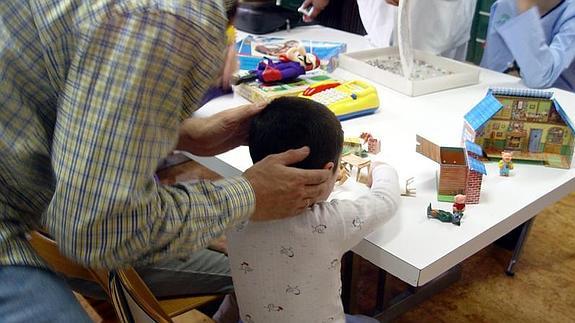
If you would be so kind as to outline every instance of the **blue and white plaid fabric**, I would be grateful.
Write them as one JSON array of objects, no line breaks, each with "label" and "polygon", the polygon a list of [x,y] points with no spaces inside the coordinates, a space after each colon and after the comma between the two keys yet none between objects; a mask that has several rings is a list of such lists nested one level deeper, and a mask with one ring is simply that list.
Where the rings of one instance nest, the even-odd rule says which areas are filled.
[{"label": "blue and white plaid fabric", "polygon": [[167,257],[187,255],[221,234],[228,225],[251,214],[256,203],[250,184],[243,178],[162,187],[153,179],[154,172],[159,162],[176,144],[180,121],[197,108],[199,101],[223,64],[227,22],[223,0],[5,0],[0,3],[0,218],[0,264],[23,264],[44,266],[26,241],[25,232],[43,226],[55,238],[64,254],[82,263],[93,266],[114,267],[129,263],[148,263]]}]

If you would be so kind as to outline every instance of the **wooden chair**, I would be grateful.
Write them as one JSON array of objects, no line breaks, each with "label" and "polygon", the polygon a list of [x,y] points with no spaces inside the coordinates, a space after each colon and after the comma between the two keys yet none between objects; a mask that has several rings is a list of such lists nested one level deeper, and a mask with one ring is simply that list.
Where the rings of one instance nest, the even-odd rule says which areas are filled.
[{"label": "wooden chair", "polygon": [[169,322],[188,322],[193,323],[214,322],[210,318],[194,309],[223,298],[219,295],[212,295],[174,298],[158,301],[153,295],[134,269],[128,268],[109,273],[105,271],[87,268],[68,259],[59,252],[56,242],[45,234],[37,231],[32,231],[30,241],[31,245],[53,270],[67,277],[82,279],[98,283],[106,292],[115,310],[118,317],[122,323],[156,322],[160,323]]},{"label": "wooden chair", "polygon": [[109,296],[108,283],[108,273],[103,270],[96,270],[87,268],[70,260],[61,254],[59,250],[56,242],[44,233],[37,231],[31,231],[29,242],[40,257],[56,272],[66,277],[72,278],[76,278],[94,282],[100,285]]},{"label": "wooden chair", "polygon": [[213,320],[195,309],[195,308],[214,301],[221,297],[213,295],[177,298],[165,300],[157,300],[133,268],[127,268],[110,273],[110,283],[109,287],[113,305],[122,323],[143,322],[169,323],[174,322],[192,322],[203,323],[214,322]]}]

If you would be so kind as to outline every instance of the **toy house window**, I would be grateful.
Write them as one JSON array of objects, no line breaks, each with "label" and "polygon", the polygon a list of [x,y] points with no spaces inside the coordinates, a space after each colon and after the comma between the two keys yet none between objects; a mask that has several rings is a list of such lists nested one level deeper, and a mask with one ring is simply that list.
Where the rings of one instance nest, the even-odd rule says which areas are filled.
[{"label": "toy house window", "polygon": [[523,123],[521,122],[512,122],[509,124],[508,131],[516,132],[520,132],[524,130],[523,127]]},{"label": "toy house window", "polygon": [[564,135],[564,129],[563,129],[559,127],[554,127],[549,129],[547,137],[547,143],[550,144],[562,144]]},{"label": "toy house window", "polygon": [[521,101],[517,101],[512,111],[512,119],[515,120],[526,120],[526,113],[525,108],[527,104],[527,102]]}]

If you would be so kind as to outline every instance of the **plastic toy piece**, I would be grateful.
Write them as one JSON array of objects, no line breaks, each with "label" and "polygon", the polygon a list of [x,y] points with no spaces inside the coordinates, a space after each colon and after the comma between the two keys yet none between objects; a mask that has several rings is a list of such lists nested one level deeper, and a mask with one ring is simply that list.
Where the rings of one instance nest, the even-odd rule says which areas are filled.
[{"label": "plastic toy piece", "polygon": [[496,160],[500,158],[501,151],[513,151],[513,161],[520,161],[537,162],[552,167],[570,169],[575,149],[575,125],[570,119],[567,113],[553,97],[553,93],[539,90],[523,89],[491,89],[484,98],[472,109],[465,116],[463,139],[476,143],[483,148],[489,158]]},{"label": "plastic toy piece", "polygon": [[432,219],[436,219],[442,222],[448,222],[458,226],[460,226],[462,217],[463,217],[463,213],[465,209],[465,203],[466,195],[457,194],[455,198],[455,202],[453,205],[452,212],[436,209],[432,209],[431,202],[427,209],[427,217]]},{"label": "plastic toy piece", "polygon": [[263,83],[288,82],[295,79],[301,75],[305,74],[305,69],[299,63],[290,61],[273,63],[273,61],[268,59],[267,62],[263,61],[258,64],[258,68],[254,72],[257,77],[257,79]]},{"label": "plastic toy piece", "polygon": [[514,166],[512,160],[512,156],[513,156],[512,152],[505,152],[505,151],[501,153],[501,155],[502,159],[500,160],[498,164],[500,176],[504,176],[508,177],[510,174],[510,170],[514,169]]},{"label": "plastic toy piece", "polygon": [[307,53],[303,46],[302,46],[288,48],[285,53],[279,55],[279,61],[275,61],[271,59],[266,58],[259,62],[257,67],[255,70],[251,70],[248,75],[242,77],[235,81],[235,85],[255,80],[256,79],[265,84],[284,82],[291,82],[307,72],[317,68],[320,66],[320,60],[315,54]]},{"label": "plastic toy piece", "polygon": [[365,133],[361,133],[360,138],[364,140],[364,144],[367,144],[368,150],[367,148],[368,153],[375,154],[376,154],[380,153],[381,149],[381,141],[373,137],[370,133],[364,132]]},{"label": "plastic toy piece", "polygon": [[368,156],[367,151],[363,148],[362,139],[358,137],[346,137],[345,136],[343,145],[342,156],[349,155],[347,154],[352,154],[363,158]]},{"label": "plastic toy piece", "polygon": [[339,82],[325,81],[327,82],[320,82],[316,85],[308,87],[302,94],[304,96],[311,96],[322,91],[341,85],[341,83]]},{"label": "plastic toy piece", "polygon": [[414,181],[414,177],[409,177],[405,182],[404,190],[401,194],[401,196],[411,197],[415,197],[416,195],[416,188],[411,187]]},{"label": "plastic toy piece", "polygon": [[305,68],[298,63],[290,61],[282,62],[275,62],[270,59],[263,59],[258,65],[257,70],[251,70],[248,74],[237,79],[234,83],[237,85],[243,83],[252,81],[256,79],[265,84],[269,84],[283,82],[288,82],[294,80],[300,76],[305,74]]},{"label": "plastic toy piece", "polygon": [[[326,86],[326,83],[318,83],[311,86],[298,96],[307,98],[326,105],[340,120],[344,120],[373,113],[379,106],[379,99],[376,88],[363,81],[356,80],[349,81],[334,87],[330,86]],[[315,89],[323,86],[324,90]]]},{"label": "plastic toy piece", "polygon": [[296,62],[300,64],[300,65],[304,67],[305,71],[310,71],[319,67],[320,65],[320,61],[318,57],[314,54],[310,53],[306,53],[305,47],[300,45],[296,47],[291,47],[286,50],[285,53],[279,55],[280,62]]}]

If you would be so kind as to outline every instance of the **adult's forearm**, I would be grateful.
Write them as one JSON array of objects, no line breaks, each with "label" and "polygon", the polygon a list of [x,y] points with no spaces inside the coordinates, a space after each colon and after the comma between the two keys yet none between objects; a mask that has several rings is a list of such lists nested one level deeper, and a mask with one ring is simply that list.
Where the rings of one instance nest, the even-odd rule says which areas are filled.
[{"label": "adult's forearm", "polygon": [[111,201],[104,209],[92,209],[88,206],[77,205],[57,211],[57,207],[63,205],[57,195],[49,211],[48,230],[55,235],[56,239],[64,254],[81,263],[94,267],[114,268],[127,265],[151,263],[162,259],[186,255],[200,248],[206,247],[211,240],[220,236],[228,226],[249,216],[255,207],[255,199],[249,183],[243,177],[210,182],[204,181],[167,186],[157,186],[139,196],[133,196],[121,201]]}]

